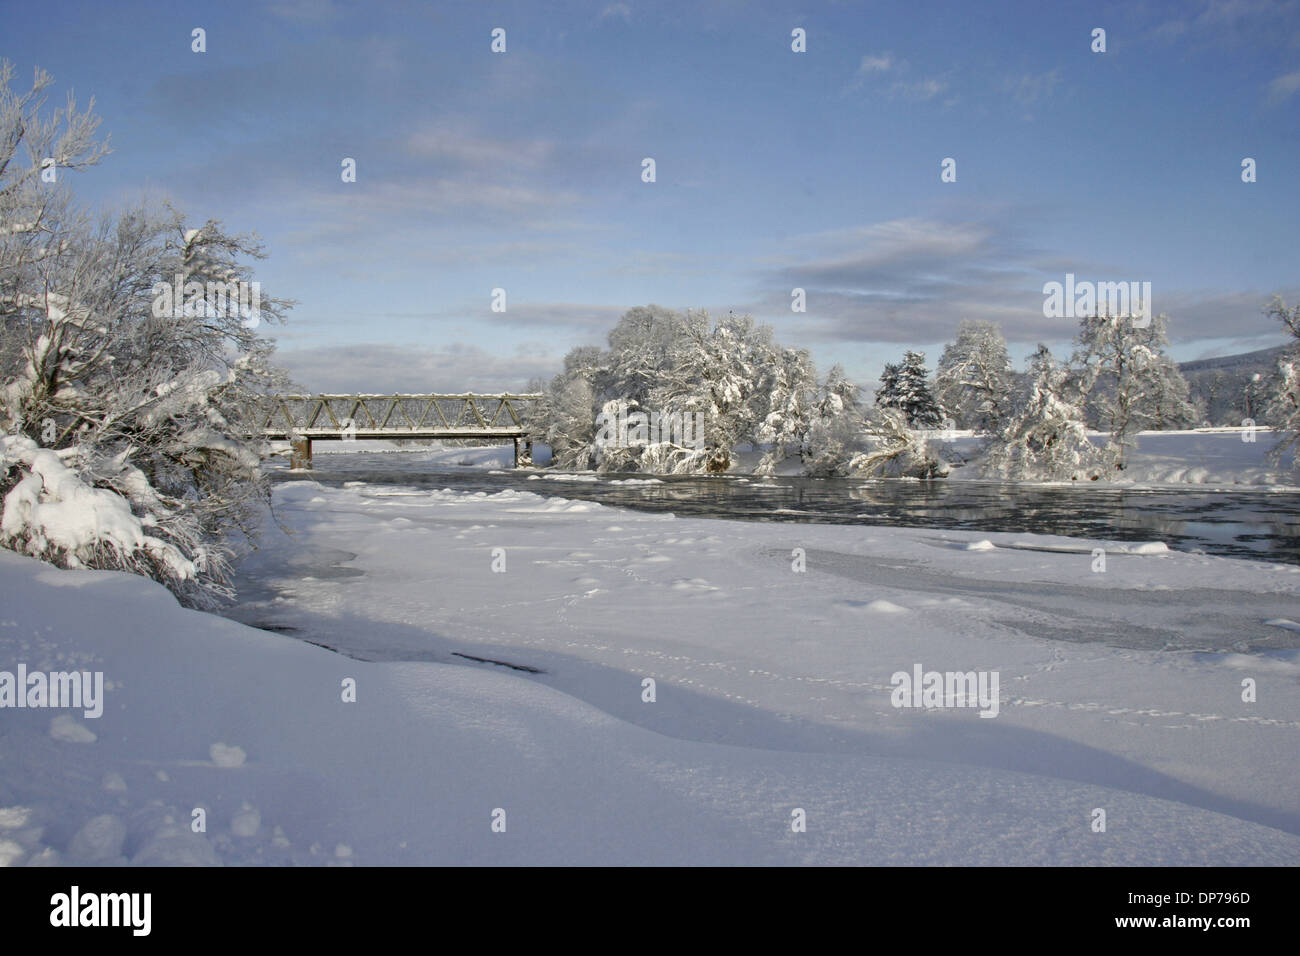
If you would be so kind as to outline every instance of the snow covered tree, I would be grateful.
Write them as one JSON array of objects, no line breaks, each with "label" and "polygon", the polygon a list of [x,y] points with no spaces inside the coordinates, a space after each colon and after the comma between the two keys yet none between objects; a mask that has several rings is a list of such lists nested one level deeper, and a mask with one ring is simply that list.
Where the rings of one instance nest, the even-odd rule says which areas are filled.
[{"label": "snow covered tree", "polygon": [[882,408],[897,408],[902,410],[909,425],[920,428],[935,428],[940,426],[943,420],[943,411],[933,396],[929,384],[929,373],[925,366],[925,353],[907,350],[901,365],[887,365],[881,377],[882,386],[876,397],[876,404]]},{"label": "snow covered tree", "polygon": [[802,457],[806,472],[811,477],[844,477],[848,472],[848,463],[856,453],[862,450],[865,434],[863,414],[859,399],[859,387],[847,379],[842,367],[836,363],[829,371],[820,388],[820,396],[816,403],[806,437]]},{"label": "snow covered tree", "polygon": [[899,391],[900,365],[896,363],[886,363],[879,378],[880,384],[875,393],[874,400],[876,406],[883,408],[898,407]]},{"label": "snow covered tree", "polygon": [[766,370],[765,413],[756,430],[756,441],[772,446],[755,471],[760,474],[771,474],[777,465],[793,453],[804,459],[808,452],[809,433],[818,414],[818,384],[812,358],[806,350],[786,348],[779,350]]},{"label": "snow covered tree", "polygon": [[844,468],[846,475],[857,477],[904,477],[928,479],[947,476],[950,467],[932,450],[933,443],[919,435],[910,427],[905,410],[898,408],[874,408],[865,416],[864,423],[866,448],[851,457]]},{"label": "snow covered tree", "polygon": [[543,392],[544,398],[533,411],[533,418],[528,423],[552,448],[552,464],[569,469],[586,469],[592,466],[592,443],[596,431],[595,410],[598,378],[605,372],[603,352],[597,347],[577,347],[566,355],[564,371],[553,378]]},{"label": "snow covered tree", "polygon": [[712,324],[707,312],[686,312],[682,332],[663,380],[650,391],[650,405],[664,413],[692,416],[702,412],[705,421],[702,447],[691,457],[690,467],[701,464],[706,472],[725,472],[731,468],[733,451],[738,444],[755,442],[758,426],[767,417],[771,368],[778,360],[770,326],[756,325],[750,316],[729,316]]},{"label": "snow covered tree", "polygon": [[608,369],[601,386],[607,397],[615,397],[641,405],[649,400],[650,390],[661,383],[666,375],[670,375],[674,357],[688,334],[689,317],[670,309],[652,304],[628,309],[608,335]]},{"label": "snow covered tree", "polygon": [[988,476],[1015,480],[1073,480],[1098,477],[1101,466],[1099,451],[1088,439],[1081,396],[1068,369],[1060,367],[1046,346],[1041,344],[1029,363],[1030,387],[1025,404],[1010,414],[1002,429],[989,444],[982,466]]},{"label": "snow covered tree", "polygon": [[1163,422],[1195,422],[1195,410],[1187,401],[1187,386],[1176,366],[1164,353],[1167,342],[1165,315],[1154,316],[1145,328],[1136,327],[1132,317],[1095,314],[1081,319],[1072,365],[1077,368],[1080,391],[1085,396],[1097,426],[1111,434],[1105,452],[1114,469],[1123,469],[1127,456],[1136,446],[1136,432]]},{"label": "snow covered tree", "polygon": [[[685,473],[729,470],[736,445],[752,444],[769,446],[756,470],[770,473],[783,460],[796,456],[807,463],[825,432],[816,430],[832,394],[842,412],[856,389],[839,371],[821,387],[808,352],[776,344],[770,327],[756,324],[749,316],[729,316],[714,323],[705,312],[677,312],[652,305],[628,310],[609,334],[609,349],[585,348],[571,351],[564,372],[552,381],[539,412],[558,467]],[[605,433],[613,421],[638,432],[646,425],[648,440],[613,440]],[[846,418],[836,428],[848,429]]]},{"label": "snow covered tree", "polygon": [[996,432],[1013,402],[1014,375],[1006,343],[996,323],[966,320],[961,323],[956,341],[946,345],[936,370],[935,383],[935,398],[938,404],[955,418],[958,426],[988,433]]},{"label": "snow covered tree", "polygon": [[1300,447],[1300,306],[1288,308],[1281,297],[1275,297],[1265,310],[1266,314],[1278,319],[1293,340],[1278,362],[1278,374],[1274,389],[1266,411],[1268,420],[1279,432],[1279,440],[1272,453],[1275,462],[1282,464],[1288,452],[1293,453],[1293,466],[1300,471],[1300,454],[1294,454]]},{"label": "snow covered tree", "polygon": [[1180,429],[1194,427],[1201,419],[1205,409],[1190,397],[1190,387],[1178,366],[1162,349],[1166,342],[1162,340],[1157,342],[1157,352],[1148,393],[1144,427],[1156,430]]},{"label": "snow covered tree", "polygon": [[[1285,369],[1279,364],[1278,374],[1270,376],[1260,372],[1252,373],[1242,388],[1242,401],[1245,418],[1269,420],[1271,424],[1274,418],[1275,406],[1273,400],[1277,393],[1279,384],[1285,379]],[[1282,364],[1287,360],[1284,354],[1281,360]]]},{"label": "snow covered tree", "polygon": [[[95,222],[73,207],[60,173],[98,161],[104,151],[89,138],[97,121],[72,105],[49,121],[39,116],[49,77],[39,71],[32,92],[20,97],[9,91],[12,67],[0,63],[0,358],[5,385],[0,397],[0,496],[0,545],[66,566],[128,569],[156,577],[191,605],[211,603],[228,593],[229,535],[253,533],[268,492],[259,472],[258,396],[287,382],[268,360],[273,345],[252,330],[263,321],[277,320],[291,303],[247,291],[250,275],[244,259],[262,257],[255,239],[226,234],[215,221],[192,230],[175,210],[141,207]],[[39,176],[43,156],[55,158],[56,181]],[[165,287],[171,308],[158,308]]]}]

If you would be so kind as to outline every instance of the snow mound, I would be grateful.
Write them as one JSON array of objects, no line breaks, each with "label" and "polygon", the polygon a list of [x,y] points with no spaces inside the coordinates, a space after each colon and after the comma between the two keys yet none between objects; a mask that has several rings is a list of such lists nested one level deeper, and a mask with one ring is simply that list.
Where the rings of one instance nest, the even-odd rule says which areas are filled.
[{"label": "snow mound", "polygon": [[1113,545],[1108,549],[1113,553],[1140,555],[1153,554],[1166,554],[1171,551],[1165,542],[1145,542],[1126,545],[1122,544],[1117,546]]},{"label": "snow mound", "polygon": [[1235,669],[1258,673],[1258,672],[1300,677],[1300,650],[1264,651],[1257,654],[1228,653],[1224,654],[1206,654],[1198,655],[1198,659]]},{"label": "snow mound", "polygon": [[116,492],[88,485],[77,472],[67,466],[57,452],[37,446],[33,440],[19,436],[0,437],[0,473],[16,468],[25,473],[5,496],[0,517],[0,544],[23,553],[75,567],[93,566],[107,553],[114,556],[116,566],[131,567],[142,557],[154,561],[176,580],[190,580],[199,569],[178,547],[145,530],[157,523],[135,515],[128,500]]},{"label": "snow mound", "polygon": [[1031,551],[1088,554],[1099,547],[1109,555],[1140,555],[1171,554],[1171,549],[1163,542],[1119,542],[1109,541],[1093,543],[1084,541],[1075,542],[1065,541],[1054,541],[1041,539],[1028,541],[1020,540],[1001,546],[1003,547]]},{"label": "snow mound", "polygon": [[882,599],[870,601],[864,609],[881,613],[897,614],[898,613],[906,613],[909,609]]}]

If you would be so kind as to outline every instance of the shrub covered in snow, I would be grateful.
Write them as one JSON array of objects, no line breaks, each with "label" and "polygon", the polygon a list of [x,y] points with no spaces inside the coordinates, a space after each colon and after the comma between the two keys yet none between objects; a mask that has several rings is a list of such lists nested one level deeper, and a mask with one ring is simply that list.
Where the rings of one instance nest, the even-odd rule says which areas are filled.
[{"label": "shrub covered in snow", "polygon": [[159,524],[156,494],[138,471],[120,458],[107,464],[121,480],[122,492],[89,484],[64,459],[79,465],[80,450],[72,448],[59,452],[42,448],[24,435],[0,437],[0,470],[21,476],[7,489],[0,514],[0,545],[66,567],[118,568],[148,575],[179,590],[190,584],[207,569],[207,550],[199,543],[197,522],[182,520]]},{"label": "shrub covered in snow", "polygon": [[9,90],[13,67],[0,63],[0,369],[4,383],[0,396],[0,495],[3,499],[3,545],[68,566],[123,568],[156,576],[190,603],[209,603],[225,593],[229,534],[254,530],[266,490],[259,473],[258,396],[287,382],[269,361],[273,345],[253,328],[279,318],[290,303],[261,295],[258,315],[200,298],[197,308],[156,309],[156,285],[202,291],[251,282],[243,259],[262,256],[254,238],[227,235],[216,222],[189,229],[175,209],[142,206],[95,223],[72,206],[65,182],[42,183],[33,157],[54,156],[60,173],[99,161],[104,149],[91,138],[97,120],[73,106],[47,122],[39,113],[49,77],[39,72],[32,91],[20,97]]},{"label": "shrub covered in snow", "polygon": [[905,410],[899,408],[877,408],[864,418],[866,443],[868,447],[852,456],[845,467],[845,474],[855,477],[916,478],[928,479],[947,476],[950,467],[934,449],[932,441],[910,428]]}]

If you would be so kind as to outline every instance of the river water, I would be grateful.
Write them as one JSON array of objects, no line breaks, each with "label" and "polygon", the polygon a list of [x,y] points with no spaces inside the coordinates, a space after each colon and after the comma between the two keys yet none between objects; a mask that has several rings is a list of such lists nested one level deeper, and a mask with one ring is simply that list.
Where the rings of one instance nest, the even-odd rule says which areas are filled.
[{"label": "river water", "polygon": [[[1132,489],[1022,485],[966,480],[909,481],[727,476],[665,476],[648,483],[644,475],[578,475],[575,480],[555,480],[532,470],[492,471],[468,467],[433,470],[427,461],[403,454],[333,454],[317,456],[310,480],[335,486],[354,481],[421,488],[493,493],[513,489],[651,511],[671,511],[679,515],[754,520],[944,528],[998,532],[1026,532],[1123,541],[1163,541],[1172,549],[1300,564],[1300,492],[1259,489]],[[301,480],[309,476],[273,469],[273,480]]]}]

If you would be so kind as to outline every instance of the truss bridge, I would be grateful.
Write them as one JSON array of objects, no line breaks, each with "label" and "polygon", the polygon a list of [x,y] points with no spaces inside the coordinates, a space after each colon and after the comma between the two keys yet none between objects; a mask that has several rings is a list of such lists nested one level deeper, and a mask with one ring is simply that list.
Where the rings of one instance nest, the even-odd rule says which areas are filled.
[{"label": "truss bridge", "polygon": [[[531,462],[531,442],[527,418],[541,394],[425,394],[279,395],[266,397],[261,427],[266,439],[290,441],[292,469],[311,469],[312,443],[319,440],[400,439],[513,439],[516,464]],[[525,443],[521,457],[520,441]]]}]

